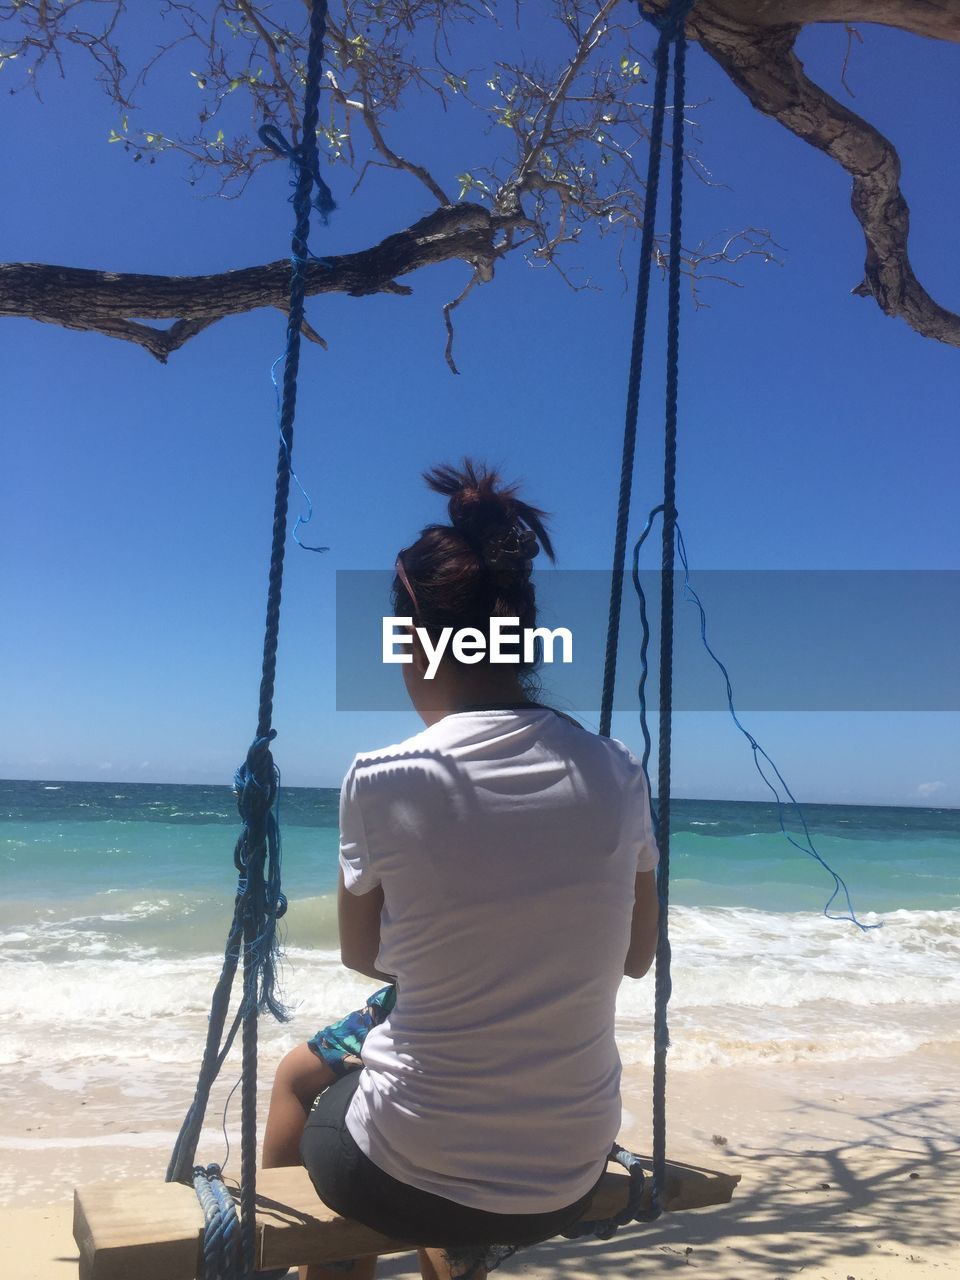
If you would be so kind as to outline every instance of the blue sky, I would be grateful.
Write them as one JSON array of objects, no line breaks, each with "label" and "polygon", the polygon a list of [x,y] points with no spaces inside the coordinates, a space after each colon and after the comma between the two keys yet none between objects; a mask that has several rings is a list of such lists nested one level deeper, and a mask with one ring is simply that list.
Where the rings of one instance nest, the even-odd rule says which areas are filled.
[{"label": "blue sky", "polygon": [[[228,782],[253,733],[276,440],[270,365],[282,347],[283,317],[266,311],[223,321],[175,354],[166,368],[130,345],[21,320],[4,320],[2,505],[6,618],[2,643],[7,682],[0,774],[11,777]],[[849,181],[835,165],[756,113],[696,47],[688,71],[704,159],[721,187],[687,181],[686,242],[751,225],[767,228],[784,248],[781,265],[747,262],[729,283],[706,287],[706,310],[684,305],[678,506],[694,576],[699,569],[957,569],[957,350],[924,340],[849,291],[860,280],[864,244],[849,207]],[[441,307],[468,278],[462,263],[411,276],[412,298],[316,298],[308,316],[331,346],[303,352],[295,465],[317,508],[305,540],[331,544],[324,557],[289,548],[276,712],[278,762],[288,783],[335,786],[354,752],[406,736],[419,726],[413,714],[335,711],[334,572],[347,568],[383,568],[443,506],[418,480],[423,467],[470,453],[498,464],[551,513],[562,568],[605,569],[611,550],[632,297],[616,272],[615,243],[590,235],[569,265],[601,288],[573,293],[557,276],[512,258],[457,313],[458,379],[443,365]],[[2,257],[124,270],[187,273],[219,270],[284,256],[289,238],[287,171],[270,165],[235,202],[198,196],[172,159],[138,166],[105,139],[117,115],[79,66],[64,81],[47,80],[42,104],[28,94],[3,98],[6,187]],[[919,276],[942,304],[960,308],[956,175],[945,162],[960,146],[960,49],[866,26],[850,72],[854,106],[899,146],[912,216],[911,256]],[[763,713],[747,720],[801,798],[821,801],[960,805],[958,713]],[[677,716],[673,788],[678,795],[763,798],[746,746],[721,712]],[[358,249],[428,211],[428,198],[413,181],[376,174],[351,198],[348,173],[329,173],[341,209],[311,241],[317,253]],[[658,498],[662,341],[654,323],[641,419],[635,526]],[[464,167],[456,138],[414,107],[402,138],[449,181]],[[819,28],[805,34],[801,50],[810,72],[835,92],[846,42],[841,29]],[[635,714],[619,713],[613,731],[634,747],[641,741]],[[755,625],[777,647],[778,617],[763,613]],[[810,661],[831,662],[828,628]],[[155,109],[180,87],[158,83]],[[738,654],[724,652],[736,688]]]}]

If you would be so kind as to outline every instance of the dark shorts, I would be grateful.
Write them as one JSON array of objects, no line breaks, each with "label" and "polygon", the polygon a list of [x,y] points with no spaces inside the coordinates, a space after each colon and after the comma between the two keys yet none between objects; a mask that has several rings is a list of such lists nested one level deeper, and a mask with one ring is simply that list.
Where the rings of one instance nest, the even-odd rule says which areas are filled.
[{"label": "dark shorts", "polygon": [[301,1144],[301,1158],[322,1201],[339,1214],[360,1222],[384,1234],[412,1244],[445,1248],[490,1245],[528,1245],[553,1237],[581,1218],[593,1194],[593,1190],[572,1205],[549,1213],[515,1215],[491,1213],[463,1205],[407,1185],[386,1174],[361,1151],[346,1126],[345,1115],[360,1079],[360,1072],[350,1072],[323,1092],[308,1119]]}]

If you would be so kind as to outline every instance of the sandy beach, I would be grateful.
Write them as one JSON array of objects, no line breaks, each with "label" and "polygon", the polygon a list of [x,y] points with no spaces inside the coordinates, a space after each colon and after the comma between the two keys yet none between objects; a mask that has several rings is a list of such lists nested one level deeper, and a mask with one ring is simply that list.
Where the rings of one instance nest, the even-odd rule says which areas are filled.
[{"label": "sandy beach", "polygon": [[[663,1217],[654,1225],[625,1228],[609,1242],[550,1242],[526,1251],[504,1264],[501,1274],[530,1277],[654,1275],[687,1270],[718,1280],[776,1280],[798,1275],[821,1280],[922,1280],[960,1275],[960,1052],[930,1049],[879,1063],[791,1067],[758,1064],[671,1073],[669,1084],[670,1152],[674,1157],[741,1174],[743,1180],[730,1206]],[[0,1273],[6,1280],[64,1280],[77,1274],[77,1256],[70,1229],[73,1185],[123,1175],[160,1179],[179,1117],[168,1089],[132,1081],[125,1116],[114,1088],[88,1090],[82,1098],[51,1088],[34,1095],[34,1111],[21,1106],[5,1113],[3,1142],[8,1154],[2,1173]],[[624,1073],[624,1139],[636,1151],[648,1150],[649,1081],[643,1068],[630,1068]],[[383,1258],[380,1274],[395,1278],[417,1275],[412,1255]],[[207,1158],[221,1158],[224,1136],[211,1124],[200,1152]],[[210,1116],[219,1119],[228,1084],[211,1105]]]}]

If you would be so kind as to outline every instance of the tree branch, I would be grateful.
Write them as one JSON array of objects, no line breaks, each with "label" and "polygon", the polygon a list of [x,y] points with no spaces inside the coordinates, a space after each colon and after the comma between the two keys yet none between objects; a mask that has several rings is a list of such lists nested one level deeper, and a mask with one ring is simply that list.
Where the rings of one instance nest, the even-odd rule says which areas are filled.
[{"label": "tree branch", "polygon": [[[482,89],[477,68],[467,68],[474,21],[497,23],[495,7],[482,0],[340,0],[329,26],[320,139],[328,160],[355,168],[357,186],[370,166],[397,169],[418,179],[438,207],[429,216],[370,249],[310,264],[308,292],[410,293],[398,278],[433,262],[459,258],[471,267],[471,283],[489,279],[495,259],[534,241],[533,261],[556,267],[586,228],[638,225],[643,207],[642,145],[648,136],[650,107],[645,89],[650,31],[627,0],[553,0],[551,10],[573,43],[559,59],[524,51],[541,47],[535,5],[525,22],[517,6],[512,34]],[[276,23],[267,0],[220,0],[203,7],[190,0],[168,0],[156,11],[153,35],[140,31],[134,46],[155,49],[135,76],[119,53],[127,0],[0,0],[0,69],[12,62],[35,92],[45,65],[61,72],[74,51],[93,58],[109,98],[124,113],[109,139],[134,159],[177,150],[189,159],[192,177],[215,176],[222,193],[240,188],[272,153],[251,136],[245,121],[289,117],[294,137],[300,126],[296,100],[304,73],[307,0],[288,14],[291,25]],[[853,177],[852,203],[866,241],[865,275],[852,292],[873,297],[887,314],[901,317],[921,335],[960,347],[960,317],[934,301],[917,279],[908,256],[909,211],[900,188],[900,158],[889,140],[807,77],[794,49],[797,36],[810,23],[878,23],[935,39],[960,41],[960,0],[695,0],[687,28],[756,107],[838,162]],[[290,263],[279,262],[214,276],[183,278],[112,274],[30,264],[0,265],[0,315],[19,315],[138,343],[161,360],[218,319],[262,306],[285,306]],[[464,102],[487,118],[492,142],[457,175],[461,196],[481,197],[487,204],[452,204],[429,170],[386,141],[413,95],[429,93],[445,108]],[[197,125],[130,131],[131,86],[142,90],[149,69],[176,49],[196,50]],[[683,252],[691,276],[711,262],[735,262],[740,253],[712,255],[699,248]],[[747,253],[771,253],[771,240],[747,240]],[[670,0],[639,0],[646,10],[664,10]],[[433,59],[424,62],[424,40],[433,36]],[[443,312],[449,339],[453,300]],[[169,328],[153,327],[149,320],[173,322]]]},{"label": "tree branch", "polygon": [[450,199],[425,167],[401,156],[387,144],[375,112],[370,107],[371,92],[366,82],[362,80],[363,104],[360,109],[362,119],[378,152],[382,155],[390,166],[405,171],[420,181],[441,205],[450,204]]},{"label": "tree branch", "polygon": [[245,15],[258,34],[262,42],[277,85],[284,97],[291,122],[299,126],[299,107],[291,86],[281,69],[276,44],[254,8],[245,0],[236,0],[238,9]]},{"label": "tree branch", "polygon": [[[795,24],[834,23],[839,24],[870,23],[892,27],[930,38],[960,42],[960,8],[955,0],[761,0],[701,0],[694,12],[694,19],[708,13],[722,24],[732,22],[755,31]],[[663,8],[659,2],[648,7]]]},{"label": "tree branch", "polygon": [[[324,75],[346,116],[355,110],[359,113],[376,149],[384,158],[385,167],[405,171],[422,183],[441,206],[450,205],[450,199],[426,168],[399,155],[387,144],[374,111],[371,107],[371,91],[366,81],[361,77],[362,100],[351,98],[342,90],[334,73],[328,70]],[[376,162],[367,160],[352,190],[357,189],[368,167]]]},{"label": "tree branch", "polygon": [[[0,316],[18,316],[131,341],[143,347],[162,362],[189,339],[222,318],[267,306],[286,307],[290,261],[281,261],[212,275],[188,277],[124,274],[43,264],[0,264]],[[370,249],[311,262],[307,268],[307,295],[337,292],[359,297],[380,292],[408,295],[413,291],[396,278],[433,264],[454,259],[468,263],[480,278],[488,278],[497,255],[497,238],[512,227],[523,225],[523,219],[501,216],[479,205],[468,203],[436,210],[407,229],[390,236]],[[139,322],[145,319],[176,321],[164,330]]]},{"label": "tree branch", "polygon": [[532,172],[547,142],[551,136],[558,109],[574,83],[578,73],[604,32],[606,19],[619,0],[606,0],[589,25],[587,31],[578,42],[576,51],[552,93],[546,97],[534,119],[533,126],[537,131],[535,139],[520,164],[516,178],[511,186],[518,190],[523,190],[525,180]]},{"label": "tree branch", "polygon": [[482,278],[478,269],[457,296],[443,306],[442,311],[447,338],[445,346],[444,357],[447,364],[452,373],[459,375],[459,371],[453,356],[454,332],[451,313],[462,303],[477,283],[481,282]]},{"label": "tree branch", "polygon": [[[757,6],[751,6],[750,26],[727,17],[730,12],[747,8],[737,0],[722,0],[697,7],[690,18],[690,34],[711,55],[754,106],[839,163],[853,177],[852,207],[867,241],[864,279],[851,291],[858,296],[873,297],[887,315],[905,320],[918,334],[960,347],[960,316],[937,303],[916,278],[908,254],[909,208],[900,188],[900,160],[896,149],[880,132],[808,78],[793,48],[802,26],[797,22],[778,26],[754,26]],[[951,37],[960,39],[960,20],[955,3],[948,14],[945,5],[899,5],[890,0],[876,4],[876,16],[868,4],[827,3],[811,4],[809,8],[836,15],[820,19],[831,21],[863,20],[893,22],[899,10],[938,10]],[[771,9],[789,11],[791,5],[770,3],[762,7],[766,18]],[[806,7],[793,4],[792,11],[807,22]]]}]

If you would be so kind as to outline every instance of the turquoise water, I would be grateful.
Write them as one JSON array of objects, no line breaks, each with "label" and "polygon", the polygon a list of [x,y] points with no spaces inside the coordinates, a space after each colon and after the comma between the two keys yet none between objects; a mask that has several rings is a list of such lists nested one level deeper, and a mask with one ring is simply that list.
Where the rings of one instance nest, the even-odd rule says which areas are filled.
[{"label": "turquoise water", "polygon": [[[804,810],[816,848],[848,883],[860,918],[881,927],[864,932],[821,914],[833,884],[827,873],[782,836],[774,804],[678,800],[672,806],[673,1065],[682,1069],[761,1058],[766,1061],[834,1061],[888,1057],[928,1045],[960,1042],[960,811],[938,809],[810,805]],[[230,789],[151,784],[0,782],[0,1063],[28,1064],[38,1053],[67,1072],[118,1070],[145,1055],[156,1064],[194,1063],[230,918],[236,879],[232,858],[239,825]],[[275,1033],[291,1044],[357,1004],[365,985],[339,965],[335,905],[338,799],[336,790],[284,788],[281,803],[284,887],[292,905],[284,922],[287,951],[283,985],[301,1020]],[[624,982],[618,1006],[621,1053],[625,1062],[648,1060],[651,984]]]},{"label": "turquoise water", "polygon": [[[0,782],[0,881],[6,898],[27,897],[51,902],[113,891],[178,891],[219,898],[233,884],[232,853],[239,823],[230,789],[159,784]],[[823,905],[833,885],[826,873],[782,836],[773,804],[679,799],[672,805],[672,898],[678,905],[737,906],[777,912],[815,910]],[[944,809],[810,805],[804,811],[817,850],[849,883],[858,911],[960,908],[960,811]],[[291,898],[329,894],[336,885],[338,794],[334,789],[283,788],[281,803],[285,888]],[[798,822],[788,820],[788,829],[798,840],[803,838]]]}]

